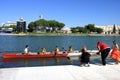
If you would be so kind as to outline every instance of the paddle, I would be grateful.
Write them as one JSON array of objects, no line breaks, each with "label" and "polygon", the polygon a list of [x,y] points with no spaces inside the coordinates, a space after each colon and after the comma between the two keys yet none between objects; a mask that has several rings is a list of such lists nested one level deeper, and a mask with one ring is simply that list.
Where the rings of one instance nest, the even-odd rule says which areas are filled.
[{"label": "paddle", "polygon": [[67,50],[63,47],[62,46],[63,53],[66,53]]}]

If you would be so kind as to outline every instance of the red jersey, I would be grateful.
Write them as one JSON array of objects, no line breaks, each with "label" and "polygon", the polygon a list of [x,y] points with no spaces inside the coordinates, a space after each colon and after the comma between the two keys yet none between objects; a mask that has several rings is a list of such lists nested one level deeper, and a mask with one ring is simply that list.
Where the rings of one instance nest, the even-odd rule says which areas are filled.
[{"label": "red jersey", "polygon": [[101,51],[105,49],[110,48],[110,46],[105,43],[101,42],[98,44],[98,46],[100,50]]}]

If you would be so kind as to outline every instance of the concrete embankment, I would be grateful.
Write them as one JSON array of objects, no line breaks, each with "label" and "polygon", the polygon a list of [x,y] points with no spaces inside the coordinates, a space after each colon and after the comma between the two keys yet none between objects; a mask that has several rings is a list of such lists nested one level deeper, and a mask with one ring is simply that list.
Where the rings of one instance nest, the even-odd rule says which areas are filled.
[{"label": "concrete embankment", "polygon": [[36,67],[32,67],[16,68],[6,68],[0,69],[0,80],[120,80],[120,76],[119,78],[120,72],[120,65],[107,64],[106,66],[102,66],[101,64],[90,64],[90,67],[82,67],[73,65],[59,66],[52,66]]}]

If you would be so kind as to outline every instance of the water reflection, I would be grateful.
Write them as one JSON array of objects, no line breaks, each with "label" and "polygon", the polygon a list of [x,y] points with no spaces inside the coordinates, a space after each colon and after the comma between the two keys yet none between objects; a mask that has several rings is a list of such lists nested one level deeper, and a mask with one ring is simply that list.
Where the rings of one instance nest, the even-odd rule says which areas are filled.
[{"label": "water reflection", "polygon": [[60,65],[65,65],[70,64],[67,58],[66,57],[62,57],[60,58],[46,58],[34,59],[36,58],[30,59],[3,59],[2,62],[3,68],[8,67],[26,67],[39,66],[47,66]]}]

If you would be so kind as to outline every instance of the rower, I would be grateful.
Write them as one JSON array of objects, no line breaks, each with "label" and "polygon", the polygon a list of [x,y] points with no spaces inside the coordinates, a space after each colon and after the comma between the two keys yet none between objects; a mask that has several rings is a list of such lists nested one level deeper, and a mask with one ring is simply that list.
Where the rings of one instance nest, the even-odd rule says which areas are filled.
[{"label": "rower", "polygon": [[30,54],[32,53],[28,51],[29,45],[26,45],[24,51],[23,55],[24,54]]},{"label": "rower", "polygon": [[72,47],[73,46],[69,46],[68,54],[69,53],[73,53],[74,51]]},{"label": "rower", "polygon": [[42,54],[46,54],[46,48],[42,48],[41,52]]},{"label": "rower", "polygon": [[55,51],[55,55],[60,53],[60,50],[58,46],[56,46]]},{"label": "rower", "polygon": [[46,48],[42,48],[40,52],[37,53],[39,54],[46,54]]}]

